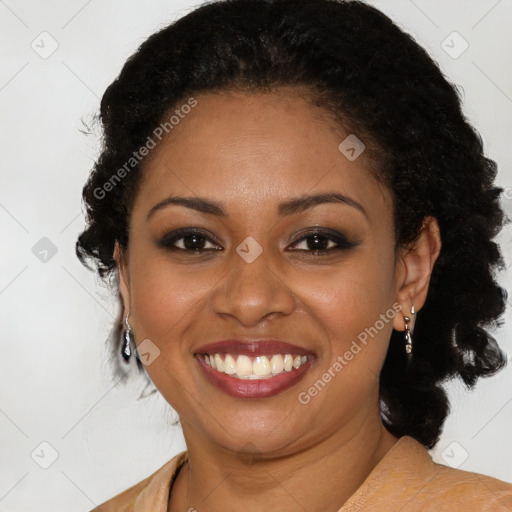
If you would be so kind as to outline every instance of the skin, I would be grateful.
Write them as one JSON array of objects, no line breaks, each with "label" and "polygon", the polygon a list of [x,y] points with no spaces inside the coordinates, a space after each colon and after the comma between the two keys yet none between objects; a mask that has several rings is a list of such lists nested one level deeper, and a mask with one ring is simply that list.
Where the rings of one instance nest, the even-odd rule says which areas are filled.
[{"label": "skin", "polygon": [[[393,328],[402,331],[412,303],[418,312],[425,302],[431,273],[441,245],[437,220],[426,217],[418,242],[395,253],[392,220],[391,193],[374,178],[366,153],[351,162],[337,149],[348,133],[295,91],[286,88],[270,93],[205,93],[195,96],[199,104],[178,124],[149,160],[130,216],[128,249],[124,252],[116,245],[115,255],[120,275],[120,293],[138,344],[148,338],[161,352],[146,368],[154,384],[179,415],[190,458],[178,474],[170,497],[168,510],[249,511],[338,511],[397,440],[380,423],[378,379]],[[237,336],[272,336],[310,349],[317,357],[301,382],[276,396],[262,399],[237,399],[223,393],[206,379],[193,355],[201,344]],[[403,308],[306,406],[298,402],[298,394],[308,390],[364,330],[375,323],[396,302]],[[298,196],[337,192],[359,202],[365,212],[345,203],[324,203],[284,217],[278,214],[279,203]],[[318,256],[305,230],[331,228],[359,245]],[[198,253],[183,250],[185,239],[176,240],[176,252],[156,245],[163,236],[182,227],[199,227],[210,240],[200,238],[198,247],[223,249]],[[146,218],[152,207],[171,195],[206,198],[223,205],[225,218],[178,205],[168,205]],[[248,235],[254,238],[264,250],[254,262],[248,264],[235,250]],[[327,249],[337,244],[328,238],[321,238]]]}]

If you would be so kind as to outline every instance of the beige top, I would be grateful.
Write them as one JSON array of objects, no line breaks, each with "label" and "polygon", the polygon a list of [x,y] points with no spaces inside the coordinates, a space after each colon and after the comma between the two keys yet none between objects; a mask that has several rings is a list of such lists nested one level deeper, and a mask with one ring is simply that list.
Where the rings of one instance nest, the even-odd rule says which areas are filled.
[{"label": "beige top", "polygon": [[[444,511],[483,512],[512,512],[512,484],[491,477],[452,468],[435,463],[424,446],[411,437],[405,436],[399,439],[370,473],[363,483],[337,512],[388,511],[416,512],[423,511],[440,512]],[[178,454],[150,476],[104,503],[90,512],[167,512],[169,493],[177,473],[188,457],[188,452],[184,451]]]}]

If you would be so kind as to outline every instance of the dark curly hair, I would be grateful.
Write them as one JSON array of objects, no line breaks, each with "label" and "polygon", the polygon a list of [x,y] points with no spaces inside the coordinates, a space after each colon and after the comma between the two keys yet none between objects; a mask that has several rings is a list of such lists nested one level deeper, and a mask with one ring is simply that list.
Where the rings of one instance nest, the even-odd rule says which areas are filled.
[{"label": "dark curly hair", "polygon": [[112,275],[116,267],[113,255],[115,241],[127,249],[129,216],[146,160],[139,163],[105,194],[98,192],[147,140],[153,132],[187,98],[204,91],[270,91],[284,85],[308,90],[313,101],[367,142],[373,159],[378,165],[377,178],[385,182],[392,194],[396,248],[415,242],[425,216],[434,216],[439,224],[443,248],[434,266],[427,301],[417,316],[414,333],[414,357],[408,368],[403,348],[403,332],[393,331],[380,379],[381,415],[386,428],[396,436],[410,435],[430,449],[437,442],[450,405],[441,383],[458,376],[471,389],[479,377],[493,374],[505,365],[506,357],[486,328],[495,328],[506,306],[506,293],[496,282],[494,272],[504,266],[499,247],[493,240],[506,220],[498,202],[502,189],[492,186],[497,172],[496,162],[484,156],[482,139],[465,118],[457,89],[449,83],[427,52],[380,11],[360,1],[313,0],[222,0],[207,3],[149,37],[129,59],[102,98],[100,115],[103,131],[103,149],[83,190],[88,225],[78,238],[75,251],[84,265],[89,257],[95,260],[100,277]]}]

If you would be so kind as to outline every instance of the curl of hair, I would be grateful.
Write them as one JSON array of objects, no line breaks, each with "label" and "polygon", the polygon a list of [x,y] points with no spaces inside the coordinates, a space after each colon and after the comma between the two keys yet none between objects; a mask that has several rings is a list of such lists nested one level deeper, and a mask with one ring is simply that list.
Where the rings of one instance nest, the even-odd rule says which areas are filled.
[{"label": "curl of hair", "polygon": [[271,91],[282,86],[306,87],[314,102],[336,117],[344,130],[348,127],[373,150],[368,152],[379,165],[375,175],[389,186],[394,202],[394,227],[397,247],[413,243],[418,236],[425,216],[434,216],[439,224],[443,246],[432,273],[427,301],[417,316],[414,332],[414,348],[411,366],[407,368],[402,332],[393,331],[380,382],[382,421],[397,436],[410,435],[431,449],[437,441],[450,406],[442,382],[459,376],[470,389],[479,377],[493,374],[506,364],[504,354],[486,328],[495,327],[505,308],[506,294],[496,282],[494,272],[503,266],[502,254],[493,239],[504,224],[504,215],[498,202],[502,189],[493,186],[497,164],[484,156],[482,139],[463,115],[458,90],[448,82],[427,52],[380,11],[360,1],[312,0],[224,0],[207,3],[149,37],[129,59],[102,98],[100,114],[103,130],[103,149],[83,190],[88,224],[76,243],[77,255],[84,264],[92,257],[102,278],[116,269],[113,253],[116,240],[126,250],[130,212],[143,172],[143,163],[137,165],[101,199],[98,191],[132,156],[170,113],[189,97],[204,92],[229,91]]}]

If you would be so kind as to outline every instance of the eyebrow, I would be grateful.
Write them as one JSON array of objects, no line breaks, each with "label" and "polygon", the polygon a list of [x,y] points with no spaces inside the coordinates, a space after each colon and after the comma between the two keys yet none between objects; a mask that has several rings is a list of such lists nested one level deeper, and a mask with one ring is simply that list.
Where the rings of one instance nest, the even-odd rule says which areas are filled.
[{"label": "eyebrow", "polygon": [[[357,201],[349,197],[339,193],[324,193],[315,195],[308,195],[290,199],[283,202],[278,206],[278,212],[280,216],[289,216],[306,210],[321,204],[334,203],[339,203],[348,205],[358,210],[368,218],[368,214],[362,205]],[[205,198],[195,197],[186,197],[172,196],[161,201],[152,207],[147,214],[147,221],[157,211],[171,205],[179,205],[204,213],[226,218],[228,215],[220,203]]]}]

